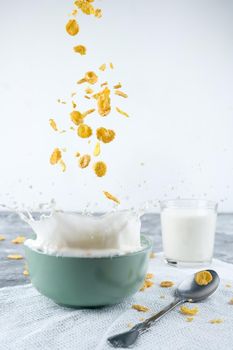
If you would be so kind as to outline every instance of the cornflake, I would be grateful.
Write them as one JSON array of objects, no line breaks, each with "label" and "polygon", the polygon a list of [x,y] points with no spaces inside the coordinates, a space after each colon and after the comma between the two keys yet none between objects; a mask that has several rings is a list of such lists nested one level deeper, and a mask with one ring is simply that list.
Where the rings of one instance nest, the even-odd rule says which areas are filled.
[{"label": "cornflake", "polygon": [[102,83],[101,82],[101,87],[108,85],[108,83],[106,82]]},{"label": "cornflake", "polygon": [[86,72],[86,73],[84,78],[86,82],[92,85],[96,83],[98,81],[98,77],[93,71],[90,71]]},{"label": "cornflake", "polygon": [[66,166],[65,162],[61,159],[59,163],[61,165],[62,171],[63,172],[67,171],[66,170]]},{"label": "cornflake", "polygon": [[78,45],[73,47],[74,52],[79,53],[81,55],[86,55],[86,47],[82,45]]},{"label": "cornflake", "polygon": [[78,125],[83,123],[83,120],[84,118],[82,113],[78,111],[75,110],[70,113],[70,117],[72,121],[75,125]]},{"label": "cornflake", "polygon": [[111,69],[114,69],[113,63],[111,61],[109,65]]},{"label": "cornflake", "polygon": [[74,9],[71,14],[74,16],[76,16],[78,12],[78,10],[76,9]]},{"label": "cornflake", "polygon": [[29,276],[29,271],[28,270],[24,270],[23,273],[24,276]]},{"label": "cornflake", "polygon": [[188,322],[192,322],[194,319],[194,317],[187,317],[186,320]]},{"label": "cornflake", "polygon": [[209,321],[209,323],[214,324],[218,324],[223,323],[223,320],[221,319],[213,319]]},{"label": "cornflake", "polygon": [[120,82],[112,87],[114,87],[114,89],[118,89],[122,87],[122,86]]},{"label": "cornflake", "polygon": [[206,285],[210,283],[211,282],[213,278],[210,272],[208,271],[200,271],[195,274],[195,281],[197,284],[203,286],[201,285]]},{"label": "cornflake", "polygon": [[77,80],[77,84],[81,84],[87,81],[85,80],[87,79],[84,78],[80,79],[78,82]]},{"label": "cornflake", "polygon": [[146,279],[150,279],[154,278],[154,274],[151,273],[147,273],[146,275]]},{"label": "cornflake", "polygon": [[154,252],[151,252],[150,255],[150,259],[154,259],[156,256]]},{"label": "cornflake", "polygon": [[95,9],[94,8],[89,2],[81,1],[75,1],[75,5],[77,5],[81,10],[84,14],[89,15],[93,14],[95,13]]},{"label": "cornflake", "polygon": [[16,238],[11,241],[11,242],[15,244],[19,244],[24,243],[24,242],[26,238],[25,236],[17,236]]},{"label": "cornflake", "polygon": [[73,100],[72,102],[72,107],[75,108],[77,107],[77,105]]},{"label": "cornflake", "polygon": [[80,168],[86,168],[89,164],[91,160],[91,159],[90,155],[87,154],[83,155],[81,158],[80,156],[79,163]]},{"label": "cornflake", "polygon": [[90,96],[86,95],[84,95],[84,98],[89,99],[91,99]]},{"label": "cornflake", "polygon": [[93,90],[92,89],[88,87],[88,88],[85,89],[86,94],[92,94],[93,92]]},{"label": "cornflake", "polygon": [[140,291],[144,291],[144,290],[153,286],[154,284],[154,282],[149,280],[150,279],[145,279],[145,280],[142,287],[141,286]]},{"label": "cornflake", "polygon": [[227,288],[231,288],[232,286],[232,285],[228,283],[224,286]]},{"label": "cornflake", "polygon": [[172,281],[162,281],[160,284],[161,287],[166,288],[172,287],[174,284]]},{"label": "cornflake", "polygon": [[86,124],[80,124],[77,131],[78,136],[80,136],[82,138],[87,138],[91,136],[92,135],[92,131],[91,127]]},{"label": "cornflake", "polygon": [[101,177],[105,175],[107,171],[107,167],[105,163],[103,161],[99,161],[97,162],[93,165],[93,169],[95,173],[98,177]]},{"label": "cornflake", "polygon": [[19,260],[23,259],[23,256],[19,254],[11,254],[7,256],[8,259],[15,260]]},{"label": "cornflake", "polygon": [[79,30],[79,26],[76,20],[75,19],[71,19],[67,22],[66,26],[66,30],[69,35],[74,36],[77,34],[78,34]]},{"label": "cornflake", "polygon": [[149,308],[148,307],[137,304],[133,304],[135,305],[132,305],[132,309],[134,309],[140,312],[145,312],[149,311]]},{"label": "cornflake", "polygon": [[71,97],[74,97],[77,93],[76,92],[72,92],[71,95]]},{"label": "cornflake", "polygon": [[232,305],[233,305],[233,298],[232,298],[229,300],[229,304]]},{"label": "cornflake", "polygon": [[132,328],[133,326],[133,324],[132,323],[128,323],[127,326],[128,328]]},{"label": "cornflake", "polygon": [[99,68],[99,70],[104,71],[106,70],[106,64],[102,64]]},{"label": "cornflake", "polygon": [[126,112],[122,111],[119,107],[116,107],[116,111],[121,114],[125,116],[125,117],[129,117],[129,116]]},{"label": "cornflake", "polygon": [[49,119],[50,126],[51,126],[53,130],[58,131],[58,129],[55,121],[53,120],[55,119]]},{"label": "cornflake", "polygon": [[90,114],[94,112],[96,110],[94,109],[91,109],[87,110],[87,111],[83,113],[83,117],[85,117]]},{"label": "cornflake", "polygon": [[79,157],[80,156],[80,152],[76,152],[75,155],[75,157]]},{"label": "cornflake", "polygon": [[95,10],[95,14],[94,12],[95,17],[100,18],[102,17],[102,10],[98,8],[96,9]]},{"label": "cornflake", "polygon": [[55,148],[53,152],[50,157],[50,163],[53,165],[57,164],[61,159],[62,158],[62,154],[59,148]]},{"label": "cornflake", "polygon": [[180,308],[180,312],[185,315],[195,315],[197,314],[199,310],[198,307],[191,308],[191,309],[185,306],[181,306]]},{"label": "cornflake", "polygon": [[2,235],[0,235],[0,241],[6,240],[4,239],[6,238]]},{"label": "cornflake", "polygon": [[122,97],[126,98],[129,96],[127,94],[119,90],[115,90],[115,94]]},{"label": "cornflake", "polygon": [[103,191],[103,192],[106,197],[107,198],[113,201],[118,204],[120,204],[120,202],[117,197],[113,196],[113,195],[106,191]]},{"label": "cornflake", "polygon": [[96,132],[97,139],[105,143],[108,143],[114,140],[115,136],[115,132],[113,130],[104,128],[105,127],[101,127],[97,129]]},{"label": "cornflake", "polygon": [[101,143],[97,142],[94,149],[93,154],[95,156],[99,156],[101,151],[100,148],[100,144]]},{"label": "cornflake", "polygon": [[110,96],[110,89],[106,87],[101,92],[96,95],[97,99],[98,111],[101,116],[105,116],[109,114],[111,110],[111,108],[110,101],[111,103]]}]

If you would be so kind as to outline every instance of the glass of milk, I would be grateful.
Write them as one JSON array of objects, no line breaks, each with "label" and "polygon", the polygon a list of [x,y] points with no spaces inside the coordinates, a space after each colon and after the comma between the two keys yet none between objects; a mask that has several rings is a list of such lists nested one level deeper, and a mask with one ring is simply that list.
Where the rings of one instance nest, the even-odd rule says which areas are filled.
[{"label": "glass of milk", "polygon": [[165,259],[169,264],[181,266],[195,266],[206,265],[212,262],[215,235],[217,212],[217,203],[207,200],[185,199],[178,199],[176,200],[166,200],[160,202],[161,212],[161,223],[163,247]]}]

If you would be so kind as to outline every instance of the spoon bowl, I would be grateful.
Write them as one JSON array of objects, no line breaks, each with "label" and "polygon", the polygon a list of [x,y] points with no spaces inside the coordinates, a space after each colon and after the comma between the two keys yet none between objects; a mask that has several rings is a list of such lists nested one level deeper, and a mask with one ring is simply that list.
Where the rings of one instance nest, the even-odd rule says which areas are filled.
[{"label": "spoon bowl", "polygon": [[214,293],[218,287],[220,280],[218,275],[216,271],[212,270],[204,270],[209,272],[212,276],[212,281],[206,285],[198,285],[195,281],[195,275],[192,275],[188,277],[182,282],[180,284],[176,290],[175,292],[175,296],[181,300],[193,302],[197,302],[205,299]]}]

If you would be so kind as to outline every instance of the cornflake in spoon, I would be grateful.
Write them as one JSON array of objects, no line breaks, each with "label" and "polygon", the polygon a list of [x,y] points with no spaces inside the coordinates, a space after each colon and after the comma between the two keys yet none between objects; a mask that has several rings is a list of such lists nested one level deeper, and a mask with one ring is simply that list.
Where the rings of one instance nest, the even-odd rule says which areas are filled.
[{"label": "cornflake in spoon", "polygon": [[197,284],[203,286],[201,285],[206,285],[210,283],[211,282],[213,278],[210,272],[208,271],[200,271],[195,274],[195,281]]}]

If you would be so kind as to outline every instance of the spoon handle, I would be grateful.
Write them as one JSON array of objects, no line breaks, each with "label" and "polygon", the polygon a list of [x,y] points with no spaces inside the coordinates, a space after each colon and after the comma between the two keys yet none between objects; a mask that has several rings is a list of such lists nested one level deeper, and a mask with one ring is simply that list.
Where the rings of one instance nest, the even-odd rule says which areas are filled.
[{"label": "spoon handle", "polygon": [[139,335],[147,331],[153,324],[155,322],[159,319],[177,306],[183,303],[185,301],[180,299],[175,299],[173,302],[168,305],[163,309],[154,315],[142,322],[137,324],[130,330],[126,332],[116,335],[112,336],[107,339],[108,341],[113,347],[118,348],[120,347],[127,348],[133,345],[136,341]]},{"label": "spoon handle", "polygon": [[169,304],[164,308],[154,315],[144,321],[145,322],[139,323],[139,325],[143,325],[144,327],[149,328],[155,321],[159,320],[159,319],[170,311],[174,309],[177,306],[185,302],[183,301],[185,300],[178,299],[174,299],[174,301]]}]

